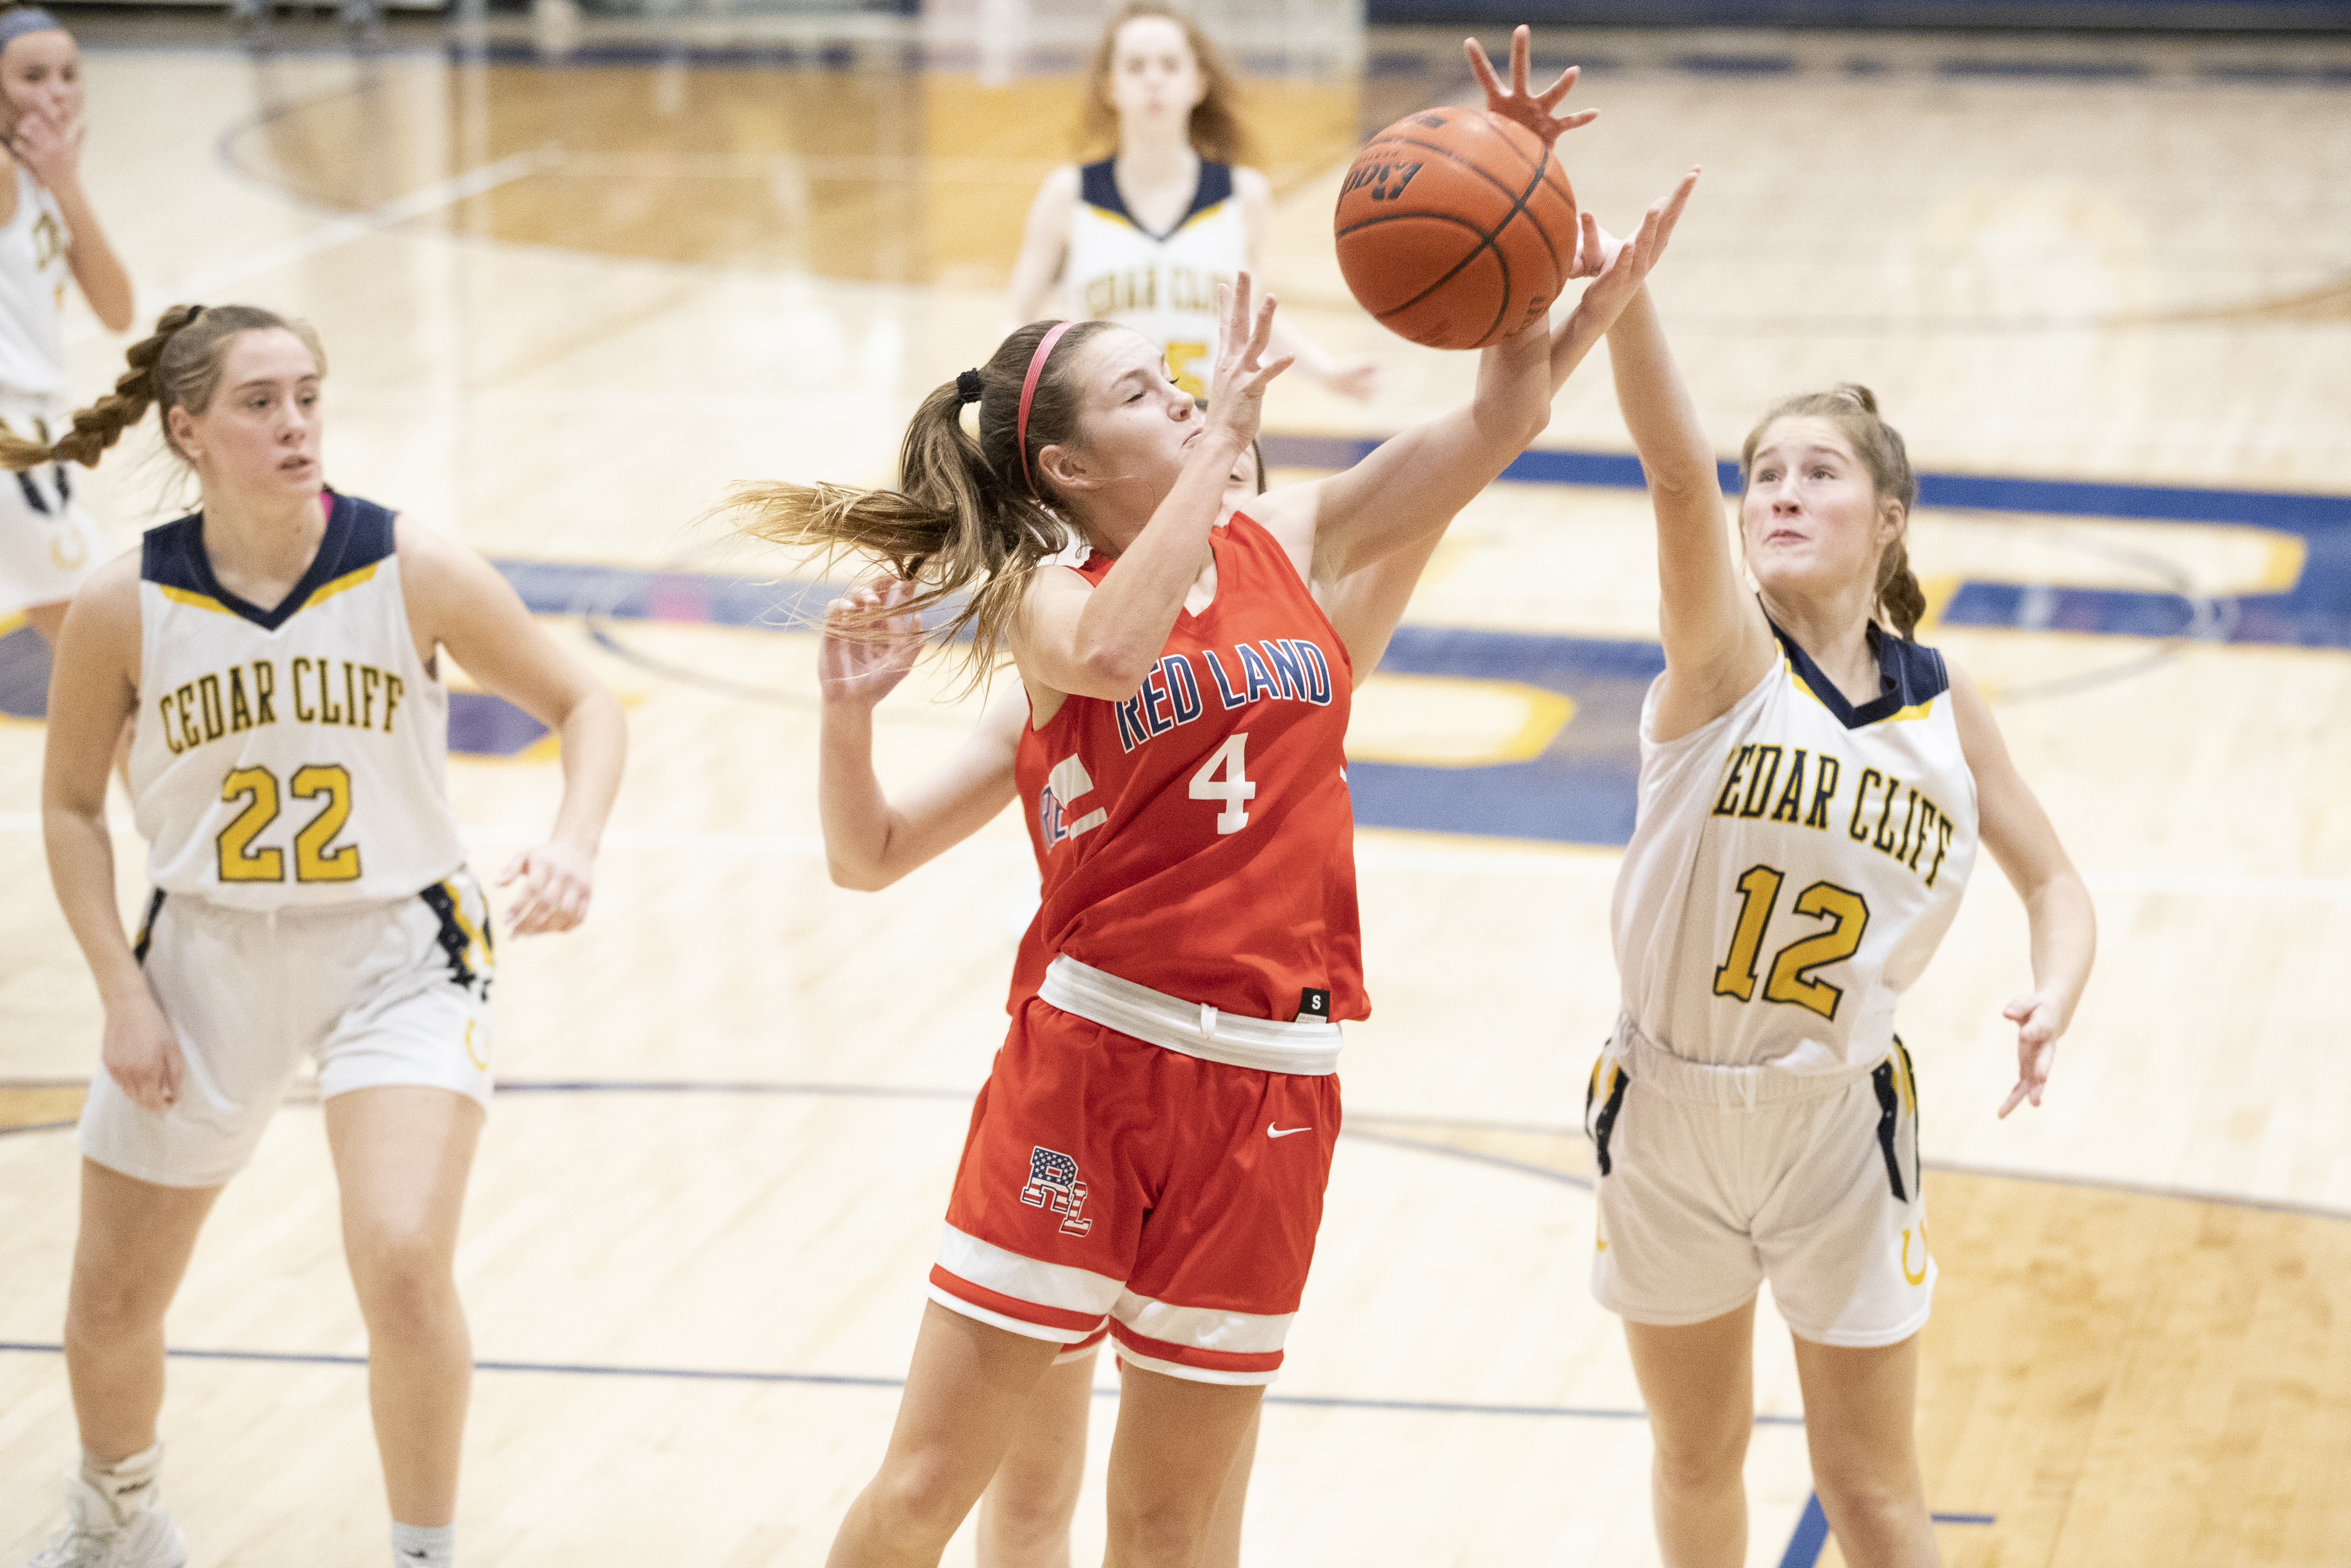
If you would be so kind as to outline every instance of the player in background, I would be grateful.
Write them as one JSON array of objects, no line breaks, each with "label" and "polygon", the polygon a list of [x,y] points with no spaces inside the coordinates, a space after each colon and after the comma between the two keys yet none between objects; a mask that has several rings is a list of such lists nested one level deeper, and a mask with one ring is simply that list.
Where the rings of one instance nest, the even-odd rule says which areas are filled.
[{"label": "player in background", "polygon": [[[55,446],[0,441],[5,464],[91,463],[153,405],[171,449],[198,476],[202,510],[146,533],[142,549],[104,566],[72,602],[55,656],[44,771],[44,826],[52,881],[105,1006],[102,1056],[81,1121],[82,1201],[63,1342],[84,1457],[68,1483],[68,1525],[35,1562],[41,1568],[173,1568],[187,1559],[159,1499],[165,1314],[221,1186],[246,1163],[301,1056],[316,1057],[349,1263],[368,1331],[370,1397],[390,1503],[394,1568],[445,1568],[454,1559],[454,1508],[473,1356],[451,1269],[465,1187],[491,1089],[491,912],[465,860],[444,785],[447,694],[437,671],[440,651],[559,734],[565,786],[553,833],[507,867],[512,933],[568,930],[587,914],[596,848],[621,776],[626,738],[618,701],[546,635],[488,563],[427,527],[323,485],[319,345],[307,327],[251,306],[175,306],[129,355],[130,370]],[[127,774],[153,887],[135,943],[122,930],[106,805],[109,768],[126,720],[133,722]]]},{"label": "player in background", "polygon": [[[1046,867],[1039,940],[1053,961],[1018,1014],[976,1106],[897,1424],[880,1473],[852,1505],[829,1560],[836,1566],[933,1563],[999,1466],[1050,1360],[1108,1324],[1125,1366],[1110,1478],[1110,1560],[1136,1568],[1197,1562],[1222,1489],[1299,1302],[1338,1125],[1335,1020],[1364,1017],[1343,745],[1351,662],[1323,607],[1336,586],[1426,534],[1488,484],[1547,422],[1555,364],[1578,359],[1655,258],[1687,187],[1658,205],[1555,333],[1538,326],[1483,351],[1474,401],[1390,441],[1344,473],[1270,492],[1217,529],[1222,488],[1254,433],[1264,389],[1287,361],[1266,362],[1272,304],[1253,311],[1245,272],[1227,305],[1213,404],[1204,422],[1154,341],[1106,322],[1036,323],[1012,333],[987,365],[931,392],[908,430],[896,493],[778,484],[739,492],[747,530],[776,544],[848,550],[883,561],[921,586],[893,614],[958,602],[939,636],[971,628],[977,669],[1008,644],[1031,703],[1019,774],[1042,775],[1035,803]],[[1552,140],[1568,78],[1538,99],[1526,93],[1523,31],[1507,93],[1487,70],[1490,107]],[[1048,566],[1075,537],[1091,548],[1081,566]],[[977,439],[960,423],[977,392]]]},{"label": "player in background", "polygon": [[[85,131],[80,62],[74,39],[47,11],[28,5],[0,11],[0,141],[9,153],[9,178],[0,191],[0,431],[42,445],[64,431],[70,412],[59,315],[69,277],[110,331],[123,332],[132,325],[132,286],[81,186],[78,160]],[[17,612],[53,646],[73,593],[99,566],[104,545],[62,464],[52,464],[0,481],[0,619]]]},{"label": "player in background", "polygon": [[1646,472],[1658,529],[1665,669],[1644,704],[1637,824],[1616,882],[1612,919],[1624,1013],[1594,1071],[1586,1113],[1600,1170],[1593,1293],[1624,1322],[1656,1441],[1654,1506],[1662,1557],[1673,1568],[1725,1568],[1746,1560],[1743,1459],[1752,1423],[1753,1302],[1764,1279],[1794,1334],[1814,1487],[1848,1562],[1907,1568],[1938,1561],[1913,1440],[1918,1343],[1935,1283],[1920,1184],[1917,1085],[1893,1014],[1951,922],[1981,839],[2026,904],[2033,987],[2003,1010],[2017,1029],[2019,1079],[1999,1114],[2040,1097],[2092,964],[2095,924],[2088,895],[1972,681],[1940,654],[1912,640],[1925,601],[1907,560],[1907,527],[1917,488],[1903,441],[1864,388],[1847,386],[1781,402],[1745,441],[1739,515],[1746,572],[1727,540],[1715,456],[1645,289],[1617,317],[1608,337],[1619,402]]},{"label": "player in background", "polygon": [[[1249,141],[1238,110],[1238,84],[1216,45],[1184,11],[1157,0],[1134,0],[1115,15],[1097,47],[1088,79],[1085,133],[1092,142],[1115,135],[1115,154],[1096,162],[1060,167],[1046,178],[1031,205],[1009,292],[1009,327],[1044,316],[1058,284],[1072,317],[1121,321],[1158,343],[1180,385],[1196,398],[1207,395],[1216,348],[1218,286],[1244,269],[1259,276],[1273,208],[1271,188],[1261,171],[1241,165]],[[1368,400],[1377,385],[1376,361],[1336,359],[1289,324],[1278,325],[1273,350],[1293,354],[1303,369],[1333,392]]]}]

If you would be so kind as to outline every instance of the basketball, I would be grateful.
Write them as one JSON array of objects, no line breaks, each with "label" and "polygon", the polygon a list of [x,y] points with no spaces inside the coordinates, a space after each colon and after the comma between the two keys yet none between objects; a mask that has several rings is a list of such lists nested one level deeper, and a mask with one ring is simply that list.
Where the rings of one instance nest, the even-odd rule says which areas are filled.
[{"label": "basketball", "polygon": [[1343,183],[1333,220],[1338,261],[1350,291],[1374,318],[1413,342],[1436,348],[1481,348],[1543,317],[1565,283],[1575,254],[1579,214],[1571,185],[1551,151],[1531,130],[1478,109],[1447,108],[1408,116],[1385,129],[1357,153]]}]

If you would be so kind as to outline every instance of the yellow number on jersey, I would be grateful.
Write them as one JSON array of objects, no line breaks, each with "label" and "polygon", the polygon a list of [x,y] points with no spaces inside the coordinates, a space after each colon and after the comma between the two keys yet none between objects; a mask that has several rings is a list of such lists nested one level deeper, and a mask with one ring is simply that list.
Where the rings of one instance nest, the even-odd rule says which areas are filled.
[{"label": "yellow number on jersey", "polygon": [[1799,894],[1792,907],[1796,914],[1834,919],[1832,929],[1789,944],[1775,957],[1765,988],[1766,1000],[1800,1005],[1833,1021],[1844,992],[1842,987],[1810,978],[1812,971],[1851,956],[1859,945],[1870,917],[1865,898],[1856,892],[1823,881],[1813,884]]},{"label": "yellow number on jersey", "polygon": [[[1800,1005],[1833,1021],[1844,993],[1843,987],[1812,978],[1812,971],[1851,956],[1860,944],[1870,916],[1865,900],[1858,892],[1820,880],[1803,888],[1792,904],[1795,914],[1835,920],[1833,928],[1786,944],[1772,959],[1763,990],[1766,1001]],[[1759,864],[1744,872],[1735,884],[1741,897],[1740,909],[1725,961],[1716,971],[1713,992],[1745,1002],[1753,1000],[1760,952],[1785,874]]]},{"label": "yellow number on jersey", "polygon": [[333,849],[328,847],[347,823],[351,811],[350,774],[344,766],[314,764],[303,767],[292,776],[291,794],[305,800],[328,795],[327,805],[295,836],[297,879],[305,882],[333,882],[355,880],[361,877],[360,850],[355,844]]},{"label": "yellow number on jersey", "polygon": [[[284,881],[284,850],[272,846],[253,848],[253,841],[278,816],[281,792],[277,777],[266,767],[250,766],[232,770],[225,779],[221,797],[224,802],[246,801],[245,808],[217,835],[218,873],[224,882]],[[291,793],[301,800],[327,796],[326,804],[295,836],[297,880],[307,883],[352,881],[361,877],[360,848],[355,845],[329,847],[349,821],[351,810],[351,782],[347,767],[312,764],[295,772]]]},{"label": "yellow number on jersey", "polygon": [[252,842],[279,813],[278,780],[267,769],[256,766],[235,769],[225,775],[220,798],[225,802],[246,801],[245,808],[217,835],[218,875],[223,882],[282,881],[284,852],[277,847],[251,848]]}]

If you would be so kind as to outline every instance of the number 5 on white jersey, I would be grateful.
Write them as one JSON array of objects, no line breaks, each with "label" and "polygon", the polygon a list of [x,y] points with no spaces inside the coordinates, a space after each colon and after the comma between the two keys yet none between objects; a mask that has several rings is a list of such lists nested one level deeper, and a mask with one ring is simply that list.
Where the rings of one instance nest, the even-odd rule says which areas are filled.
[{"label": "number 5 on white jersey", "polygon": [[[1217,800],[1225,803],[1216,820],[1218,835],[1232,834],[1247,825],[1249,816],[1241,803],[1254,798],[1258,785],[1245,776],[1246,732],[1230,735],[1194,775],[1188,784],[1189,797],[1196,800]],[[1220,782],[1216,775],[1221,771],[1225,775]]]}]

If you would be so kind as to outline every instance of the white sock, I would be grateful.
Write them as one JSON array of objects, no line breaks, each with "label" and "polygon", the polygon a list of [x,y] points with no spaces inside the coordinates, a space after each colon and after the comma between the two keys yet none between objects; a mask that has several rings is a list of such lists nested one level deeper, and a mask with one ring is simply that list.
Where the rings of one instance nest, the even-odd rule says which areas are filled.
[{"label": "white sock", "polygon": [[149,1449],[109,1466],[101,1464],[85,1450],[80,1469],[81,1479],[105,1498],[119,1519],[127,1521],[151,1505],[157,1495],[163,1446],[159,1442]]},{"label": "white sock", "polygon": [[419,1527],[393,1521],[391,1528],[393,1568],[453,1568],[455,1558],[455,1524],[438,1527]]}]

